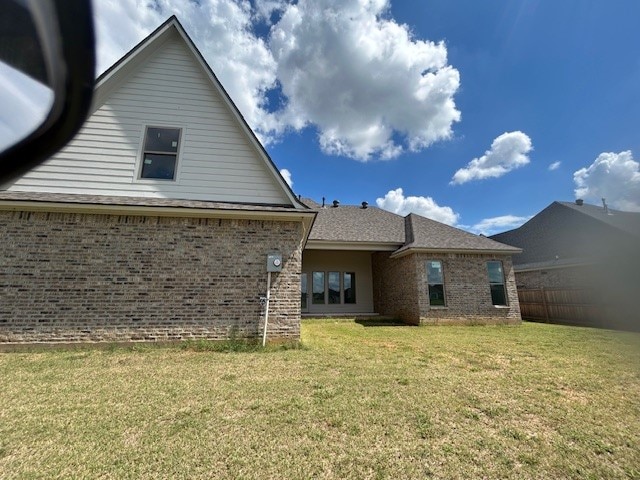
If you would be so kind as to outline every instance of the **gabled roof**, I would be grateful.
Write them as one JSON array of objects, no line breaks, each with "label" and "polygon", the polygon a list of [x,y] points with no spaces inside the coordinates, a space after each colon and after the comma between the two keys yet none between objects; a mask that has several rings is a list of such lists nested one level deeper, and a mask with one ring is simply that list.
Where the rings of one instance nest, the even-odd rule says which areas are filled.
[{"label": "gabled roof", "polygon": [[480,251],[488,253],[505,254],[513,254],[520,253],[520,249],[493,240],[481,235],[475,235],[454,227],[411,213],[405,217],[405,232],[406,241],[403,247],[393,254],[400,257],[405,252],[418,250],[423,251],[442,251],[465,252]]},{"label": "gabled roof", "polygon": [[624,212],[610,209],[606,213],[603,207],[587,204],[579,205],[569,202],[554,202],[518,228],[491,236],[494,240],[514,245],[523,249],[523,253],[514,258],[514,264],[523,268],[555,265],[581,264],[590,259],[596,258],[604,252],[620,247],[636,244],[640,246],[640,213]]},{"label": "gabled roof", "polygon": [[312,200],[303,198],[303,202],[308,204],[319,212],[309,237],[308,248],[327,248],[338,249],[342,246],[346,246],[350,249],[383,250],[394,251],[393,256],[401,256],[418,251],[431,252],[467,252],[509,254],[519,253],[520,249],[499,243],[482,236],[475,235],[416,214],[410,214],[405,217],[375,207],[346,205],[322,207]]},{"label": "gabled roof", "polygon": [[212,86],[220,96],[231,113],[236,119],[242,130],[265,163],[267,169],[282,189],[286,196],[296,208],[307,209],[305,205],[301,204],[296,196],[284,179],[266,151],[206,61],[175,15],[173,15],[132,49],[117,62],[97,78],[92,111],[97,110],[105,101],[113,89],[133,72],[175,32],[180,36],[210,81]]}]

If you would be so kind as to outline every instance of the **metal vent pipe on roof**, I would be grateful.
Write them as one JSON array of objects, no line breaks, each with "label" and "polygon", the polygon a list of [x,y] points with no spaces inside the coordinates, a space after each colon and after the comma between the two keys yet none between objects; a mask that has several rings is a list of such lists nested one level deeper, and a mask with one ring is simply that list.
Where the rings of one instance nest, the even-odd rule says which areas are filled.
[{"label": "metal vent pipe on roof", "polygon": [[335,208],[339,207],[339,203],[340,204],[339,200],[335,200],[334,199],[333,204],[332,206]]},{"label": "metal vent pipe on roof", "polygon": [[367,209],[368,207],[368,202],[364,201],[362,203],[362,209]]},{"label": "metal vent pipe on roof", "polygon": [[582,206],[584,202],[583,199],[576,199],[575,201],[576,205],[581,206]]}]

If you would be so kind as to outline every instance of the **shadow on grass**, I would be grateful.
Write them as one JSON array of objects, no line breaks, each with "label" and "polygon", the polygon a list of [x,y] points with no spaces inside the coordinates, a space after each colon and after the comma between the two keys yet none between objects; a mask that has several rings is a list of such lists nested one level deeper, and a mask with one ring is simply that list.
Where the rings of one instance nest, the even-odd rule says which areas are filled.
[{"label": "shadow on grass", "polygon": [[268,342],[264,348],[260,340],[248,339],[212,340],[202,339],[197,340],[188,340],[179,344],[179,348],[190,351],[201,352],[240,353],[263,352],[271,352],[291,350],[302,350],[307,348],[301,342],[295,341],[282,341]]},{"label": "shadow on grass", "polygon": [[387,327],[392,326],[410,326],[410,325],[398,320],[394,319],[356,319],[355,322],[365,327],[378,327],[383,326]]}]

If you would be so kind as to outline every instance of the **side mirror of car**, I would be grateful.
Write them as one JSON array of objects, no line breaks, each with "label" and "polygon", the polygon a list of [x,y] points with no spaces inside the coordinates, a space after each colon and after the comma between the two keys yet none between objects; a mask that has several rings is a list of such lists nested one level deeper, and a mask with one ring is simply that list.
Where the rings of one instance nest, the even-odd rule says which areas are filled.
[{"label": "side mirror of car", "polygon": [[95,78],[95,45],[91,2],[87,0],[1,0],[0,5],[0,182],[8,181],[42,162],[64,146],[79,131],[87,116],[90,108]]}]

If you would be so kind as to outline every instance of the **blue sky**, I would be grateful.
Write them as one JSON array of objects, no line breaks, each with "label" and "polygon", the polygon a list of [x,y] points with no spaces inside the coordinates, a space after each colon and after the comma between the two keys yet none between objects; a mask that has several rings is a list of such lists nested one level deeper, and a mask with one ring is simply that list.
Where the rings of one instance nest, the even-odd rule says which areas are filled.
[{"label": "blue sky", "polygon": [[353,203],[365,200],[401,214],[412,211],[476,232],[493,233],[513,228],[555,200],[573,200],[578,195],[595,204],[604,196],[612,207],[640,211],[640,134],[640,2],[633,0],[592,1],[586,0],[541,1],[477,0],[452,1],[318,0],[255,0],[250,3],[231,0],[159,0],[152,4],[132,1],[95,3],[100,67],[102,71],[171,14],[176,14],[260,138],[277,166],[289,172],[295,192],[307,197]]}]

